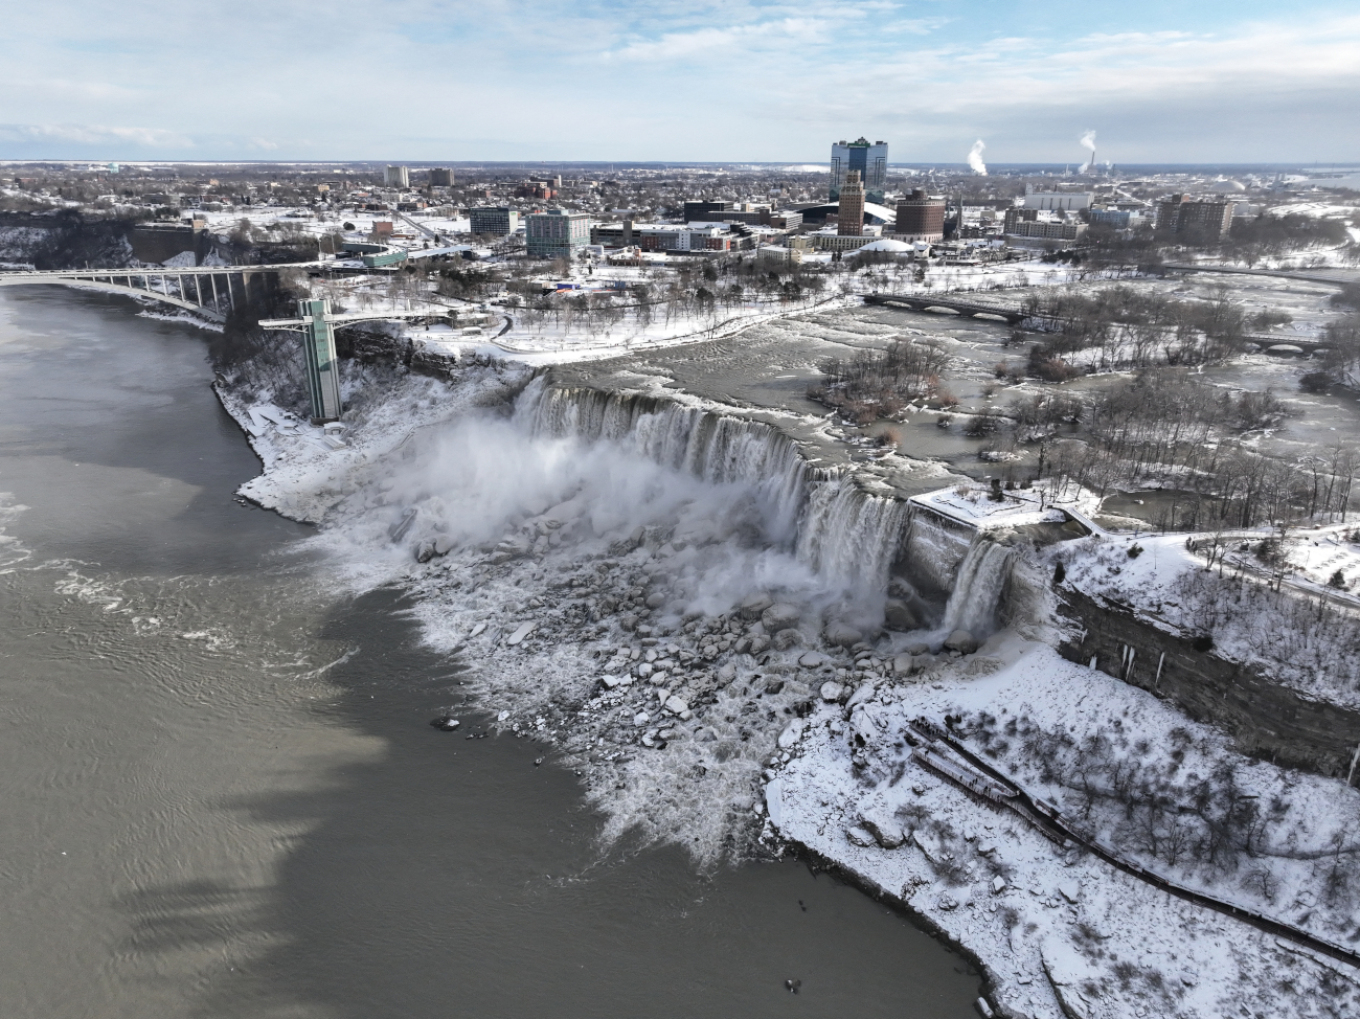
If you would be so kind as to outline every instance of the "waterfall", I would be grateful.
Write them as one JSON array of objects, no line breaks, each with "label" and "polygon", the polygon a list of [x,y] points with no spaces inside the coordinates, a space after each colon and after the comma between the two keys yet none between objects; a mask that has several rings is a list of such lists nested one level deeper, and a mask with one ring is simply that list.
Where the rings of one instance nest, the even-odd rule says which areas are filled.
[{"label": "waterfall", "polygon": [[960,566],[945,612],[943,627],[949,631],[960,629],[966,630],[979,640],[988,636],[996,629],[996,612],[1004,586],[1009,575],[1014,553],[1013,549],[980,535],[973,542]]},{"label": "waterfall", "polygon": [[714,484],[741,483],[754,486],[768,505],[772,537],[787,542],[799,558],[837,587],[883,591],[909,515],[905,501],[868,495],[845,476],[810,467],[793,440],[770,425],[646,395],[607,392],[587,387],[556,387],[539,378],[521,396],[515,412],[531,433],[613,441],[665,466],[684,471]]},{"label": "waterfall", "polygon": [[906,503],[900,500],[872,496],[862,492],[848,479],[836,478],[813,485],[799,530],[797,548],[798,556],[827,578],[845,587],[860,586],[873,591],[886,588],[890,568],[897,555],[908,514]]},{"label": "waterfall", "polygon": [[924,595],[944,601],[953,589],[962,563],[970,549],[976,529],[955,521],[915,502],[911,507],[909,528],[903,546],[901,559],[908,577],[914,587]]}]

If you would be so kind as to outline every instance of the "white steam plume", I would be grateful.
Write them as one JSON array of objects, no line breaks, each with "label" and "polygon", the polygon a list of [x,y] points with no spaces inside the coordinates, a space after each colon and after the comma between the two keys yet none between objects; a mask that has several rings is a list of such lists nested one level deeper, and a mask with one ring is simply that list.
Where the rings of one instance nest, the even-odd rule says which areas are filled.
[{"label": "white steam plume", "polygon": [[1095,144],[1095,140],[1096,134],[1095,130],[1087,130],[1082,136],[1080,140],[1080,144],[1089,150],[1092,155],[1082,167],[1080,172],[1088,172],[1094,168]]},{"label": "white steam plume", "polygon": [[967,160],[968,164],[977,175],[983,176],[987,175],[987,169],[985,164],[982,159],[982,153],[985,149],[985,143],[979,138],[973,145],[968,155]]}]

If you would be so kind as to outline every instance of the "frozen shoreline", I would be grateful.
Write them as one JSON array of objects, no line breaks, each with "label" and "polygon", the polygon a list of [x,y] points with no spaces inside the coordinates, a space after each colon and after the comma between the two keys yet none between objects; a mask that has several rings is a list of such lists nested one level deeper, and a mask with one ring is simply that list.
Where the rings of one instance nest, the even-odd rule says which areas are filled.
[{"label": "frozen shoreline", "polygon": [[[481,443],[502,458],[497,468],[540,469],[504,460],[529,433],[460,435],[460,423],[481,406],[500,416],[531,376],[524,368],[474,370],[456,383],[394,372],[354,379],[344,445],[284,413],[261,414],[258,395],[218,386],[224,404],[246,431],[267,469],[241,493],[286,515],[324,525],[317,538],[352,589],[397,582],[417,596],[416,612],[433,647],[472,659],[471,688],[503,730],[545,741],[564,765],[581,770],[588,800],[604,811],[606,841],[633,829],[649,840],[678,842],[708,866],[726,856],[779,850],[782,838],[800,845],[939,929],[983,965],[1003,1015],[1225,1015],[1235,992],[1268,998],[1275,975],[1288,969],[1299,983],[1297,1015],[1340,1015],[1359,1002],[1354,972],[1150,888],[1093,859],[1060,860],[1044,836],[1013,822],[1008,826],[924,769],[869,788],[856,775],[850,743],[868,711],[879,711],[873,738],[887,748],[914,713],[1028,707],[1041,694],[1057,706],[1073,683],[1096,684],[1111,703],[1185,723],[1150,695],[1065,662],[1047,647],[1003,639],[974,657],[902,656],[892,642],[861,651],[827,642],[825,579],[798,571],[796,557],[743,559],[761,570],[777,564],[779,584],[760,574],[733,604],[730,573],[714,575],[717,562],[753,552],[678,508],[713,496],[695,482],[664,506],[644,501],[632,509],[661,516],[643,525],[624,512],[611,526],[577,504],[599,475],[578,473],[564,487],[516,493],[505,518],[485,533],[454,534],[445,552],[416,563],[412,543],[437,540],[457,512],[416,513],[397,543],[389,536],[406,518],[406,499],[431,495],[407,488],[448,457],[469,465]],[[849,831],[868,813],[892,828],[895,796],[953,824],[975,870],[1004,878],[1002,891],[969,879],[967,898],[940,876],[953,850],[932,830],[890,849]],[[790,646],[777,650],[763,616],[776,605],[761,592],[773,587],[797,603],[787,617]],[[642,469],[643,457],[601,463],[602,474]],[[718,578],[728,599],[723,606],[704,598]],[[757,494],[722,488],[717,504]],[[1070,898],[1059,885],[1078,874],[1081,889]],[[559,446],[545,456],[583,455],[579,446]],[[649,476],[657,486],[683,483],[660,471]],[[822,699],[826,682],[842,687],[834,703]],[[1142,927],[1116,921],[1140,914],[1152,918]],[[779,823],[765,825],[763,793]],[[976,851],[983,837],[996,843],[991,854]],[[634,498],[623,489],[605,489],[611,498]],[[1007,927],[1011,910],[1028,918]],[[430,447],[422,435],[445,435]]]}]

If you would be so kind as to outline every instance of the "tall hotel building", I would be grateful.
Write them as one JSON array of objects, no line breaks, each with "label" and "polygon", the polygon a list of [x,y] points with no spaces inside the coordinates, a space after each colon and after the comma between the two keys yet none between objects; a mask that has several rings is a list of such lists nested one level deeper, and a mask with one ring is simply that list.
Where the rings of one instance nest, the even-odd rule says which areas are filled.
[{"label": "tall hotel building", "polygon": [[857,171],[864,186],[866,200],[871,203],[882,204],[884,198],[888,157],[888,146],[886,142],[878,141],[871,144],[865,137],[852,142],[839,141],[832,146],[830,166],[829,200],[838,201],[841,189],[850,171]]}]

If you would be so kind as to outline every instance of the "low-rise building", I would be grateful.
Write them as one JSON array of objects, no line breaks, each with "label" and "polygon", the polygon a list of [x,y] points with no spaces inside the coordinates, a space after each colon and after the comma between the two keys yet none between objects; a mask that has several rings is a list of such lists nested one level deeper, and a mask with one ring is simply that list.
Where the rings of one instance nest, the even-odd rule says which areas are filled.
[{"label": "low-rise building", "polygon": [[582,248],[591,242],[589,218],[586,213],[557,210],[550,210],[540,213],[531,213],[525,218],[526,232],[526,251],[532,257],[553,258],[562,257],[571,258]]},{"label": "low-rise building", "polygon": [[1089,209],[1093,198],[1093,192],[1035,192],[1027,184],[1024,199],[1024,209],[1047,211],[1077,211]]},{"label": "low-rise building", "polygon": [[1082,238],[1088,229],[1086,224],[1076,220],[1019,220],[1006,226],[1006,237],[1011,238],[1055,242],[1074,242]]},{"label": "low-rise building", "polygon": [[620,224],[598,224],[590,229],[590,242],[611,249],[637,246],[642,252],[726,252],[733,249],[733,235],[723,225],[695,223],[679,224],[641,224],[625,221]]}]

